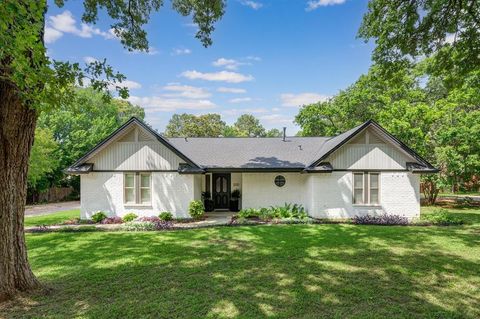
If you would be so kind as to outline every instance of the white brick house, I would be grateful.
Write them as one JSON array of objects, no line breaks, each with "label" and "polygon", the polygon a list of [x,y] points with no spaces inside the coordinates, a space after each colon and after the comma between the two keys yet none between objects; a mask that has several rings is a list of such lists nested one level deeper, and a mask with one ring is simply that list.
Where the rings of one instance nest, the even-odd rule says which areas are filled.
[{"label": "white brick house", "polygon": [[356,215],[385,213],[402,215],[410,218],[417,217],[420,211],[419,175],[423,173],[433,173],[438,170],[372,120],[334,137],[235,138],[164,138],[137,119],[132,118],[69,168],[67,172],[81,175],[81,216],[88,219],[94,211],[102,210],[112,215],[122,216],[128,212],[134,212],[140,216],[152,216],[164,211],[170,211],[177,217],[188,217],[188,205],[193,200],[200,200],[202,192],[211,192],[215,210],[228,209],[231,192],[238,189],[241,193],[240,204],[242,208],[257,208],[288,203],[302,204],[312,217],[327,218],[352,217]]}]

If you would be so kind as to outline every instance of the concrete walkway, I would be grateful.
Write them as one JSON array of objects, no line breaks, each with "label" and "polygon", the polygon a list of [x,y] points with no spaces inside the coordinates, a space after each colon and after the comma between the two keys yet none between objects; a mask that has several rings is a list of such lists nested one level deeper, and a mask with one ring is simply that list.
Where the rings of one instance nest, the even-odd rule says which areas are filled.
[{"label": "concrete walkway", "polygon": [[45,204],[35,205],[30,205],[25,207],[25,216],[36,216],[45,215],[50,213],[69,210],[76,209],[80,209],[80,201],[70,201],[68,202],[62,202]]}]

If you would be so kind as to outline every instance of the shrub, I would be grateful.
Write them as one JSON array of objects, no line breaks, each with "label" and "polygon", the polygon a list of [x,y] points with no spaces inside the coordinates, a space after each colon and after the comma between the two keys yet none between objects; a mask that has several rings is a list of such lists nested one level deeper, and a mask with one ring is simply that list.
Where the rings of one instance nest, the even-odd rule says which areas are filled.
[{"label": "shrub", "polygon": [[113,216],[115,217],[108,217],[102,220],[101,224],[122,224],[123,222],[122,218],[117,216]]},{"label": "shrub", "polygon": [[464,220],[460,218],[449,213],[447,210],[439,208],[440,209],[435,209],[432,213],[424,215],[422,215],[422,220],[424,220],[434,225],[448,226],[449,225],[459,225],[464,224]]},{"label": "shrub", "polygon": [[191,217],[195,219],[199,219],[203,217],[204,215],[204,210],[205,212],[204,206],[202,202],[197,200],[193,200],[195,201],[191,201],[189,205],[189,213]]},{"label": "shrub", "polygon": [[166,212],[162,212],[159,214],[159,218],[164,221],[169,221],[173,220],[173,216],[171,212],[165,211]]},{"label": "shrub", "polygon": [[248,208],[246,209],[242,209],[237,215],[238,218],[252,218],[259,217],[260,215],[260,210],[252,208]]},{"label": "shrub", "polygon": [[160,218],[156,216],[149,216],[147,217],[142,217],[138,219],[138,221],[143,222],[153,222],[151,223],[159,222],[160,220]]},{"label": "shrub", "polygon": [[99,211],[95,213],[91,216],[92,221],[96,223],[100,223],[101,222],[107,217],[106,213],[102,212],[103,211]]},{"label": "shrub", "polygon": [[409,221],[407,217],[391,214],[383,214],[378,216],[368,215],[361,216],[354,216],[351,221],[355,224],[363,224],[384,225],[408,225]]},{"label": "shrub", "polygon": [[138,217],[135,213],[131,212],[129,213],[128,213],[124,216],[123,217],[123,221],[125,222],[129,222],[134,220]]}]

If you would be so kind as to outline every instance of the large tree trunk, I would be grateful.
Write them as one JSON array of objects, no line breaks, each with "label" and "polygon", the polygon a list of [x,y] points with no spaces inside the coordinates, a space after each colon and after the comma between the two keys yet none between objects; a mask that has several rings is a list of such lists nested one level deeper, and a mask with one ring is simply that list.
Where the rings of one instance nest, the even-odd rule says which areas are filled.
[{"label": "large tree trunk", "polygon": [[0,301],[10,298],[17,292],[34,289],[40,286],[38,281],[33,274],[28,262],[24,232],[24,212],[27,190],[27,176],[29,156],[33,142],[37,116],[36,111],[26,105],[20,98],[15,87],[10,83],[0,79]]}]

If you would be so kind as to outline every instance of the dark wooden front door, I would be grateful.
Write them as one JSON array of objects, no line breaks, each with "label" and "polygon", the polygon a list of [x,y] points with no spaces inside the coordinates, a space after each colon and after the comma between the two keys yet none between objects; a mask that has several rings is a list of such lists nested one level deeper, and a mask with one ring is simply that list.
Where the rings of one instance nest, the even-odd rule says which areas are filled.
[{"label": "dark wooden front door", "polygon": [[230,191],[230,174],[213,174],[213,193],[214,209],[229,209]]}]

